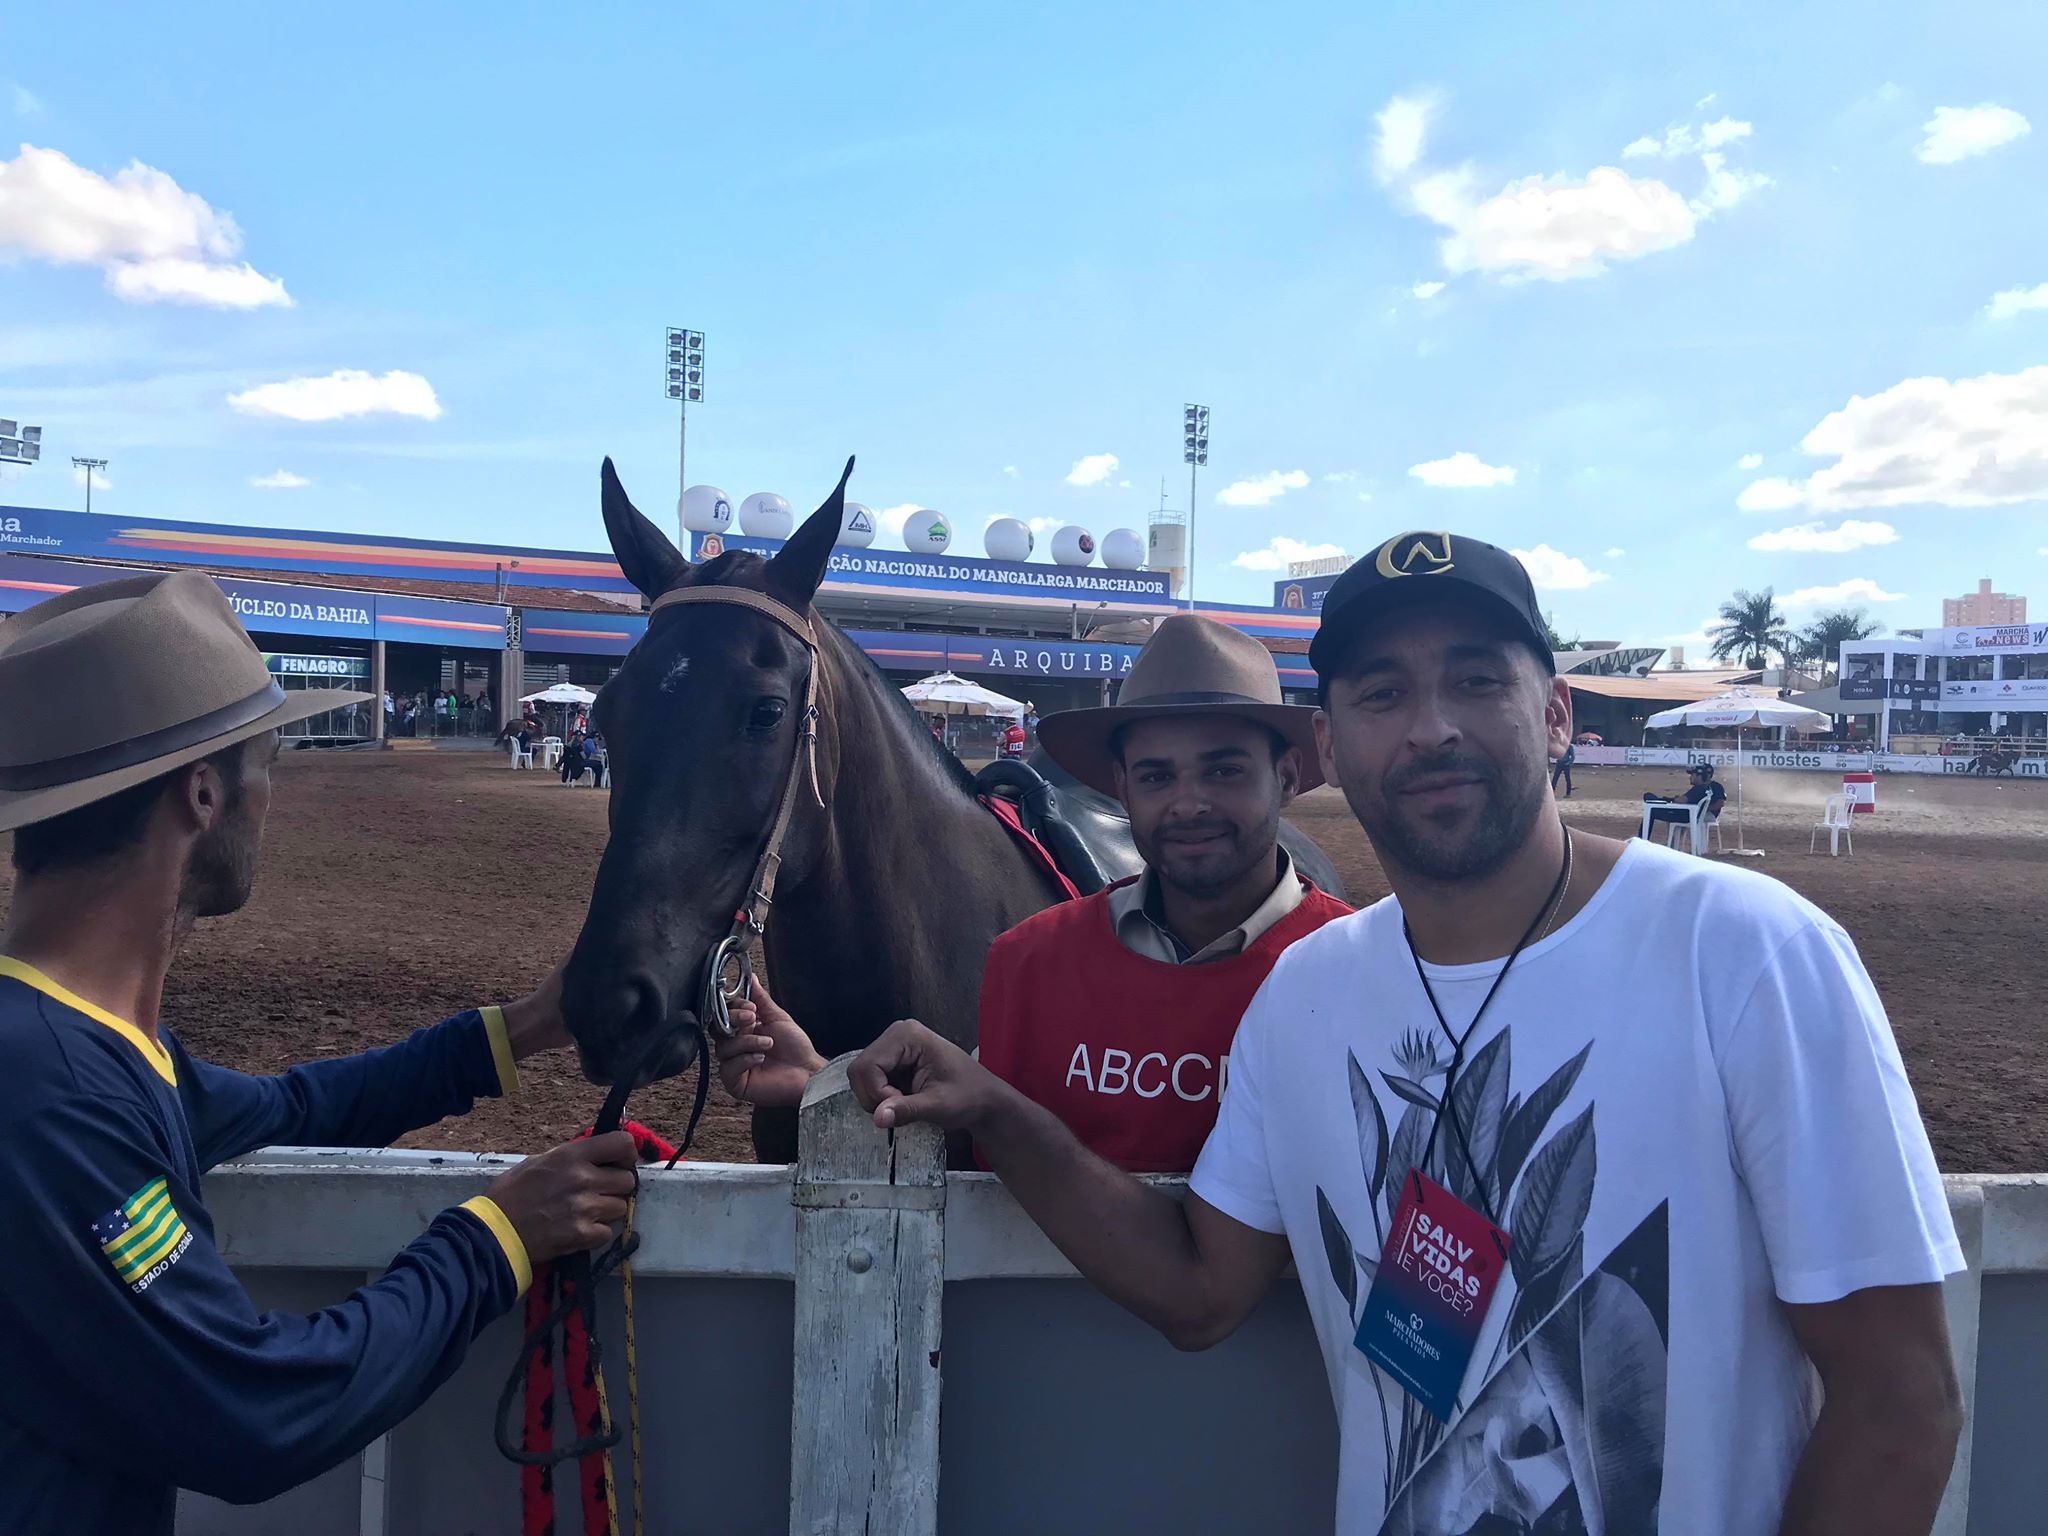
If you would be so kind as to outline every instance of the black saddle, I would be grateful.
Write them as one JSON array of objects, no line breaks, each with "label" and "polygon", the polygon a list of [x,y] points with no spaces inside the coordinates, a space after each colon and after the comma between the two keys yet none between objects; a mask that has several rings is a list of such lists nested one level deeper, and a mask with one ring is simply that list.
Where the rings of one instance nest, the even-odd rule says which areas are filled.
[{"label": "black saddle", "polygon": [[[1144,866],[1131,837],[1128,817],[1119,802],[1078,782],[1040,749],[1027,760],[997,760],[976,774],[976,787],[981,794],[1001,793],[1019,804],[1025,826],[1047,849],[1056,864],[1084,895],[1141,872]],[[1345,900],[1342,880],[1323,850],[1284,817],[1279,826],[1279,840],[1299,872],[1328,894]]]}]

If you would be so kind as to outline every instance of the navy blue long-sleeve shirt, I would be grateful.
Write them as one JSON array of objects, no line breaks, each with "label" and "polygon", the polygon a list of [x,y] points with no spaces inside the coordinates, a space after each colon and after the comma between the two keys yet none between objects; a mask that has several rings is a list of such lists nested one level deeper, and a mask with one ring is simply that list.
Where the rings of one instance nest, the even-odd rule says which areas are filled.
[{"label": "navy blue long-sleeve shirt", "polygon": [[0,956],[0,1384],[0,1532],[171,1533],[177,1486],[244,1503],[270,1497],[334,1465],[404,1418],[452,1372],[479,1329],[511,1306],[531,1277],[525,1249],[501,1211],[485,1197],[441,1213],[375,1282],[316,1314],[259,1313],[216,1249],[199,1176],[218,1162],[265,1144],[378,1145],[514,1087],[517,1073],[497,1010],[465,1012],[387,1048],[299,1066],[275,1078],[244,1075],[194,1059],[168,1036],[163,1045],[17,961]]}]

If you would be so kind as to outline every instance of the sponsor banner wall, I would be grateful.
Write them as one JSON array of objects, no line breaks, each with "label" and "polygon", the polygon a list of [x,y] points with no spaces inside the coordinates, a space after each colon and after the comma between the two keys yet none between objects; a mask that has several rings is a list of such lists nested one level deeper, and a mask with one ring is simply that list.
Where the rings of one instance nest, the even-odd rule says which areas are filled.
[{"label": "sponsor banner wall", "polygon": [[[2048,678],[1972,680],[1952,680],[1939,683],[1940,697],[1945,705],[1955,704],[1959,701],[1983,701],[1980,707],[1992,708],[2008,701],[2037,701],[2034,707],[2048,701]],[[1960,704],[1960,708],[1971,708],[1971,704]]]},{"label": "sponsor banner wall", "polygon": [[96,559],[146,559],[155,562],[272,570],[419,578],[489,583],[501,577],[509,585],[616,591],[632,591],[610,554],[167,520],[0,505],[0,547],[28,553]]},{"label": "sponsor banner wall", "polygon": [[[246,629],[256,632],[355,640],[394,639],[447,647],[502,649],[504,642],[504,610],[492,605],[463,603],[215,576],[215,580]],[[14,613],[61,592],[151,573],[131,568],[0,554],[0,613]]]},{"label": "sponsor banner wall", "polygon": [[[882,587],[907,591],[933,591],[1092,604],[1100,602],[1160,608],[1171,603],[1165,572],[1111,570],[1097,566],[1063,566],[1047,562],[1014,563],[984,559],[872,549],[837,548],[831,557],[825,582],[827,587]],[[693,560],[704,560],[729,550],[746,550],[771,558],[781,547],[781,542],[721,534],[697,534],[692,536]]]},{"label": "sponsor banner wall", "polygon": [[[1832,773],[1868,772],[1940,775],[1969,775],[1971,757],[1862,752],[1835,753],[1793,750],[1745,749],[1740,757],[1746,769],[1806,771]],[[1579,746],[1576,751],[1576,766],[1687,767],[1698,761],[1711,762],[1719,772],[1735,768],[1737,755],[1733,750],[1707,752],[1678,748]],[[2021,758],[2013,771],[2017,777],[2048,779],[2048,757]]]}]

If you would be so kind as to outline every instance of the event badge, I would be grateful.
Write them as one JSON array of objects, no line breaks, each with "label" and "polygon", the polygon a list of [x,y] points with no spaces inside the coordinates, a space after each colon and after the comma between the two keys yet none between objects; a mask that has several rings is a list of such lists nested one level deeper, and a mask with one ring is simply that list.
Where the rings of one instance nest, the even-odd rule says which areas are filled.
[{"label": "event badge", "polygon": [[1510,1235],[1418,1171],[1409,1171],[1355,1336],[1355,1347],[1394,1377],[1419,1404],[1441,1421],[1448,1421],[1507,1259]]}]

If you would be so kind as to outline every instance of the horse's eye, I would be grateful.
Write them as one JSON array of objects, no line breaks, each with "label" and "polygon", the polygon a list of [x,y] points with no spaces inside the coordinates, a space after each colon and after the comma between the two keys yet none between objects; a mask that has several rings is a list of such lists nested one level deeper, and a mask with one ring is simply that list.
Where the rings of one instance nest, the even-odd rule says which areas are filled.
[{"label": "horse's eye", "polygon": [[771,731],[783,720],[787,706],[786,700],[776,698],[758,700],[751,709],[749,720],[749,729],[763,733]]}]

